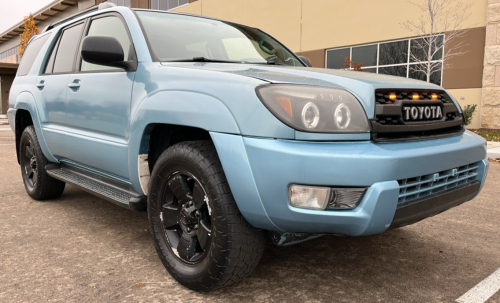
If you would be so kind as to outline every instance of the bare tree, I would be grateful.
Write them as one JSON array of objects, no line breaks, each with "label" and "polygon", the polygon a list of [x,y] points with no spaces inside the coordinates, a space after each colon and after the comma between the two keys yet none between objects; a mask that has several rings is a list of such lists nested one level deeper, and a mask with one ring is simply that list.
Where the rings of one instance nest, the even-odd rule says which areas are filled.
[{"label": "bare tree", "polygon": [[[449,59],[466,53],[462,48],[467,45],[464,40],[457,40],[465,35],[467,31],[460,28],[464,21],[470,17],[470,12],[471,4],[466,4],[458,0],[419,0],[418,2],[408,1],[419,9],[422,14],[418,21],[407,21],[401,24],[402,27],[420,38],[412,40],[411,50],[410,54],[412,62],[417,62],[419,63],[410,65],[410,70],[419,73],[425,73],[427,82],[430,82],[431,75],[441,69],[450,67]],[[444,67],[440,62],[431,62],[436,59],[442,51]]]}]

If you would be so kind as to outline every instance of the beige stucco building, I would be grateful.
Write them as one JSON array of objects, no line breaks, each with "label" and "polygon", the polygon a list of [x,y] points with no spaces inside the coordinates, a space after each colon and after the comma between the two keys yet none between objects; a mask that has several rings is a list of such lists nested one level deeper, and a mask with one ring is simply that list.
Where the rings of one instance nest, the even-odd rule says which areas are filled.
[{"label": "beige stucco building", "polygon": [[[421,14],[415,6],[404,0],[358,0],[344,1],[322,0],[147,0],[112,0],[115,4],[141,8],[159,9],[207,16],[235,22],[259,28],[267,32],[282,42],[295,52],[308,57],[314,67],[331,68],[343,68],[341,56],[346,55],[353,61],[365,64],[364,69],[368,72],[390,74],[413,78],[423,78],[411,70],[413,62],[410,56],[416,36],[402,28],[401,23],[410,20],[418,20]],[[477,109],[470,128],[500,128],[500,0],[463,0],[466,4],[470,4],[470,17],[460,25],[460,29],[466,31],[460,39],[466,44],[462,49],[467,54],[446,60],[436,56],[436,61],[444,67],[432,77],[432,81],[443,86],[464,106],[468,104],[477,104]],[[50,5],[59,5],[59,9],[48,6],[49,12],[38,11],[38,26],[41,28],[96,3],[101,0],[64,0],[54,2]],[[17,62],[17,56],[13,50],[19,42],[18,34],[23,30],[15,26],[7,32],[0,34],[0,62]],[[403,49],[404,53],[395,55],[388,50],[397,48]],[[5,112],[6,108],[2,105],[0,113]],[[61,11],[61,5],[67,7]]]}]

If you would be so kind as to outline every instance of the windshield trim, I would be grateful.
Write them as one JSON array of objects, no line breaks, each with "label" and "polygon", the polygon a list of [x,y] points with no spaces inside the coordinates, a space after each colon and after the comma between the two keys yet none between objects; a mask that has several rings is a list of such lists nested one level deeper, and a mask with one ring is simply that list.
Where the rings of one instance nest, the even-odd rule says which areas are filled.
[{"label": "windshield trim", "polygon": [[[303,67],[307,67],[303,61],[298,57],[296,53],[291,50],[285,45],[271,35],[258,28],[253,27],[244,25],[215,18],[210,17],[191,14],[178,12],[171,12],[159,10],[143,9],[131,9],[135,16],[140,26],[142,34],[146,41],[147,46],[153,62],[176,62],[173,60],[161,60],[157,57],[152,48],[149,38],[146,33],[141,18],[137,15],[137,11],[153,12],[169,14],[176,15],[182,15],[196,18],[200,18],[204,19],[213,20],[225,23],[232,26],[239,26],[254,29],[270,37],[277,43],[291,54]],[[260,63],[250,62],[245,62],[245,64],[268,64],[264,62]],[[241,63],[243,62],[236,61],[234,63]],[[286,66],[282,65],[276,64],[279,66]],[[234,62],[227,62],[232,63]]]}]

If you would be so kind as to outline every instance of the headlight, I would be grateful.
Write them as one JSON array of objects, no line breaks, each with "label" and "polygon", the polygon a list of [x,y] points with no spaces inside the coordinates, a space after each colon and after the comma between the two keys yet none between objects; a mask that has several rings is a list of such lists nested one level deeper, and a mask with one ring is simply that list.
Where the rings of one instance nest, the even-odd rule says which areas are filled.
[{"label": "headlight", "polygon": [[257,87],[256,91],[259,98],[274,115],[284,123],[297,130],[307,132],[332,133],[361,133],[370,131],[367,117],[363,108],[358,100],[350,93],[342,89],[330,88],[302,85],[273,84],[271,85],[264,85]]}]

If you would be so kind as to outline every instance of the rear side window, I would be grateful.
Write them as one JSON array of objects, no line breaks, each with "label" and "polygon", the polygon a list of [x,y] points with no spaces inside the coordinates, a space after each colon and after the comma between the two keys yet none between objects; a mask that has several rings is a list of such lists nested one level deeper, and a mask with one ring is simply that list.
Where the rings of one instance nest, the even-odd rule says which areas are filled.
[{"label": "rear side window", "polygon": [[28,46],[22,58],[20,65],[18,69],[17,76],[23,76],[28,74],[34,62],[42,47],[50,36],[49,34],[43,36],[32,41]]},{"label": "rear side window", "polygon": [[[84,24],[82,23],[77,25],[70,28],[64,30],[61,37],[56,49],[54,47],[53,54],[55,51],[55,59],[52,59],[53,53],[46,70],[46,73],[61,73],[70,72],[73,70],[73,66],[74,60],[78,46]],[[49,66],[52,62],[53,60],[53,68]]]}]

